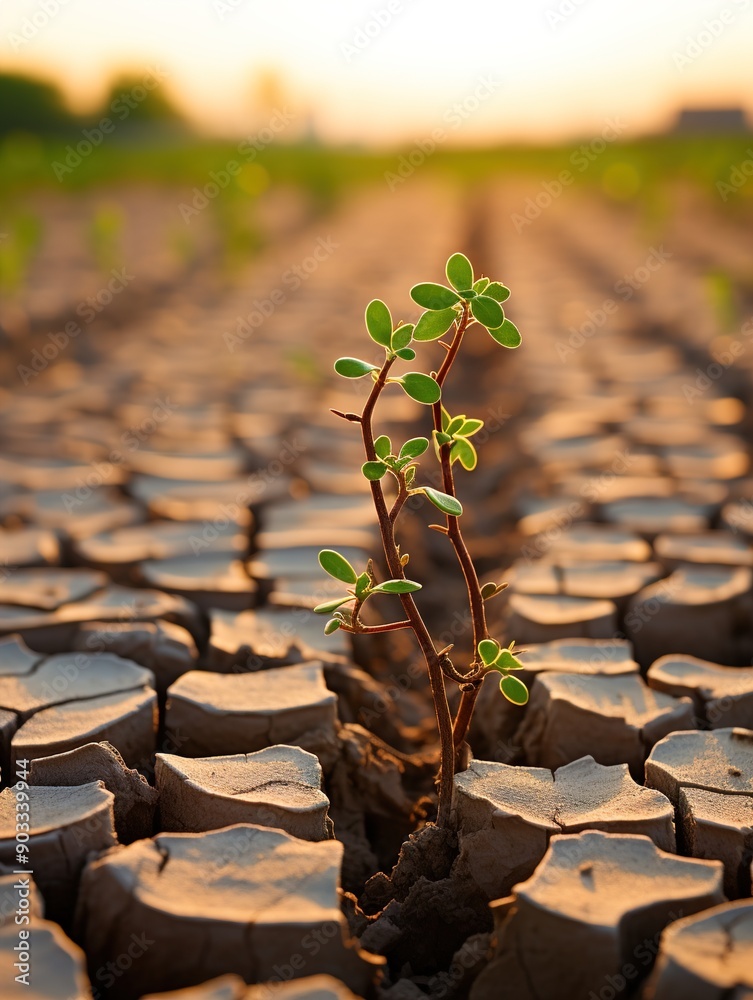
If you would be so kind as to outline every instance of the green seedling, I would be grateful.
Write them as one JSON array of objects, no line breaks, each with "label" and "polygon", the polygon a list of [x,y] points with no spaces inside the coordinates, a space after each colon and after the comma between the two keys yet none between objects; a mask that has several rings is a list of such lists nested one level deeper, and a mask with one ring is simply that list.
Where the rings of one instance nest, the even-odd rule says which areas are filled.
[{"label": "green seedling", "polygon": [[[440,738],[438,826],[448,825],[452,808],[453,776],[458,766],[480,686],[487,673],[498,672],[501,693],[513,704],[524,705],[529,692],[514,672],[522,668],[512,643],[505,649],[488,634],[484,604],[502,591],[507,584],[486,583],[482,588],[461,531],[463,507],[456,494],[454,466],[469,472],[476,468],[478,457],[471,439],[483,426],[482,420],[464,415],[451,416],[442,404],[442,391],[469,328],[478,323],[499,345],[514,349],[522,341],[515,325],[505,316],[503,305],[511,293],[502,283],[483,277],[474,280],[472,264],[462,253],[454,253],[446,263],[447,285],[428,282],[414,286],[409,295],[424,311],[415,323],[395,323],[387,304],[375,298],[365,310],[366,329],[371,340],[385,351],[381,366],[351,356],[337,359],[334,370],[345,379],[368,379],[372,385],[361,414],[333,411],[337,416],[360,425],[365,454],[362,472],[370,486],[390,579],[377,581],[372,561],[360,572],[335,550],[323,549],[318,558],[323,569],[346,587],[344,595],[318,605],[316,612],[329,616],[324,631],[329,634],[339,629],[356,634],[373,634],[411,628],[426,661]],[[445,523],[430,526],[449,537],[466,582],[474,639],[472,660],[463,671],[454,665],[449,655],[452,647],[437,649],[414,598],[422,585],[405,576],[409,553],[402,553],[396,538],[397,521],[408,498],[422,496],[445,516]],[[432,410],[432,437],[420,436],[395,445],[387,435],[374,436],[374,410],[384,391],[393,386]],[[367,601],[385,594],[399,596],[405,618],[376,626],[363,623],[360,612]],[[436,341],[445,351],[439,370],[396,372],[400,363],[414,363],[419,346]],[[419,459],[432,449],[441,469],[442,491],[423,483]],[[447,679],[460,685],[461,697],[454,719],[450,711],[446,690]]]}]

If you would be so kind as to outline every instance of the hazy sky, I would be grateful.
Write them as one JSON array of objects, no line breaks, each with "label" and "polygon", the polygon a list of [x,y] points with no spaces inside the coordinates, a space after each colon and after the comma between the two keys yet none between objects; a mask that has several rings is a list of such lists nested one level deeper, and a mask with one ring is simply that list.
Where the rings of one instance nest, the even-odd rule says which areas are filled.
[{"label": "hazy sky", "polygon": [[487,138],[540,138],[598,134],[608,119],[619,120],[629,135],[663,126],[677,104],[743,103],[753,113],[753,0],[464,0],[324,0],[318,3],[307,0],[0,0],[0,64],[3,68],[28,69],[56,79],[80,107],[101,97],[107,78],[118,70],[159,66],[167,75],[167,88],[191,116],[213,131],[248,131],[253,100],[254,80],[272,68],[283,82],[290,106],[301,116],[311,109],[322,136],[339,141],[418,141],[440,126],[456,142]]}]

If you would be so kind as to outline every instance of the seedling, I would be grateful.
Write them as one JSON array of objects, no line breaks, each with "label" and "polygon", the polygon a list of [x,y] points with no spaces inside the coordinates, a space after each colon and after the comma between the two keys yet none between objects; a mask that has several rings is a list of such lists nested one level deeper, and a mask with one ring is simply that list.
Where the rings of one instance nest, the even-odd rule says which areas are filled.
[{"label": "seedling", "polygon": [[[455,252],[446,263],[449,286],[424,282],[411,288],[411,299],[425,310],[415,324],[395,323],[385,302],[374,298],[365,309],[365,323],[370,339],[385,350],[382,366],[351,357],[338,358],[334,371],[348,379],[368,378],[373,383],[361,414],[332,410],[337,416],[360,425],[366,460],[361,470],[370,485],[390,579],[378,582],[371,559],[360,572],[335,550],[323,549],[318,556],[323,570],[348,588],[342,596],[319,605],[315,611],[329,616],[324,630],[328,635],[339,629],[356,634],[374,634],[403,629],[412,629],[426,661],[440,738],[438,826],[447,826],[451,812],[454,775],[482,681],[491,670],[500,673],[500,692],[512,703],[523,706],[529,698],[525,684],[513,673],[523,667],[512,644],[505,648],[488,634],[484,603],[501,592],[507,584],[486,583],[482,588],[461,531],[462,505],[456,495],[455,466],[470,472],[477,466],[477,454],[472,438],[483,426],[483,421],[463,414],[452,416],[442,404],[442,391],[469,327],[478,322],[498,344],[511,349],[520,345],[520,333],[501,308],[511,293],[505,285],[482,276],[475,281],[472,266],[466,256]],[[413,596],[422,586],[405,576],[410,554],[402,552],[396,538],[396,524],[408,498],[421,495],[444,515],[444,523],[430,526],[446,535],[455,552],[466,583],[473,630],[473,659],[464,671],[455,666],[449,655],[453,646],[437,649]],[[430,438],[417,436],[397,446],[385,435],[375,436],[373,422],[375,407],[388,386],[397,386],[413,399],[431,408],[433,427]],[[363,623],[360,613],[366,601],[384,594],[399,595],[405,618],[376,626]],[[415,361],[417,346],[436,341],[446,352],[438,371],[394,374],[396,364]],[[443,491],[421,483],[419,460],[432,446],[441,470]],[[454,719],[446,695],[446,679],[458,684],[462,695]],[[384,483],[391,484],[388,498]]]}]

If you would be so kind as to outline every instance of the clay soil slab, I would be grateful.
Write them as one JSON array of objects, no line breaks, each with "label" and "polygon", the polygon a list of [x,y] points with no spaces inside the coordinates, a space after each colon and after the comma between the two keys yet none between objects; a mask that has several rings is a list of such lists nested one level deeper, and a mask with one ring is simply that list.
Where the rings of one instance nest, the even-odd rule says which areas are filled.
[{"label": "clay soil slab", "polygon": [[15,980],[22,970],[15,966],[20,957],[18,927],[8,927],[0,931],[0,980],[3,984],[3,1000],[90,1000],[92,993],[86,970],[86,958],[81,949],[68,938],[57,924],[46,920],[34,919],[29,925],[22,928],[30,933],[24,943],[29,945],[29,962],[31,973],[27,983]]},{"label": "clay soil slab", "polygon": [[163,831],[200,832],[240,823],[279,828],[301,839],[318,841],[330,838],[327,810],[330,802],[322,791],[322,770],[317,757],[297,747],[273,746],[253,753],[193,759],[167,754],[157,754],[156,781],[161,798],[160,827]]},{"label": "clay soil slab", "polygon": [[654,972],[645,992],[646,1000],[719,1000],[723,997],[732,1000],[745,1000],[753,994],[753,901],[747,900],[721,905],[705,912],[676,921],[664,931]]},{"label": "clay soil slab", "polygon": [[28,782],[33,785],[60,786],[75,786],[101,780],[114,797],[114,821],[119,841],[125,843],[151,835],[158,794],[138,771],[129,769],[115,747],[106,743],[89,743],[69,752],[32,760]]},{"label": "clay soil slab", "polygon": [[314,843],[299,840],[281,831],[248,825],[238,825],[201,834],[160,834],[152,840],[142,840],[89,864],[82,878],[77,928],[92,966],[97,968],[127,952],[133,934],[144,934],[152,942],[111,989],[113,1000],[200,984],[223,973],[236,973],[249,983],[326,972],[337,976],[357,993],[364,993],[380,961],[360,952],[347,941],[347,926],[339,905],[338,890],[343,847],[335,840]]},{"label": "clay soil slab", "polygon": [[615,527],[597,524],[587,523],[573,525],[569,530],[564,532],[547,547],[549,558],[556,559],[645,562],[651,557],[651,547],[638,533]]},{"label": "clay soil slab", "polygon": [[255,611],[250,610],[237,614],[217,609],[210,611],[210,637],[207,652],[207,664],[209,669],[224,673],[236,669],[255,670],[261,667],[298,663],[323,654],[347,655],[352,650],[347,636],[339,630],[329,637],[323,634],[323,617],[305,609],[266,609]]},{"label": "clay soil slab", "polygon": [[659,850],[647,836],[613,835],[593,831],[571,836],[556,836],[532,878],[516,886],[512,900],[501,901],[496,910],[498,942],[495,957],[477,979],[471,992],[471,1000],[499,1000],[501,981],[516,1000],[561,1000],[565,997],[590,997],[619,976],[634,984],[647,970],[653,956],[645,946],[679,913],[687,915],[723,902],[721,864],[680,858]]},{"label": "clay soil slab", "polygon": [[701,532],[708,528],[710,513],[707,504],[676,498],[653,497],[649,498],[637,497],[602,504],[601,512],[605,521],[650,538],[666,532],[688,533],[693,532]]},{"label": "clay soil slab", "polygon": [[0,528],[0,550],[3,554],[3,564],[9,568],[47,566],[57,565],[60,560],[60,547],[56,534],[45,529],[29,527],[12,530]]},{"label": "clay soil slab", "polygon": [[[639,672],[639,666],[632,658],[632,646],[623,640],[564,639],[529,645],[521,658],[526,668],[518,674],[532,692],[539,675],[549,672],[585,674],[621,675]],[[521,749],[514,738],[526,710],[512,704],[500,696],[498,685],[491,676],[482,686],[474,714],[471,743],[484,759],[510,762]]]},{"label": "clay soil slab", "polygon": [[181,675],[197,667],[198,653],[195,641],[191,634],[182,626],[166,621],[159,620],[155,622],[92,622],[81,625],[74,640],[73,648],[86,652],[98,651],[107,652],[133,661],[151,671],[155,679],[156,689],[163,696],[168,687]]},{"label": "clay soil slab", "polygon": [[152,689],[143,688],[62,704],[37,712],[14,733],[11,743],[12,762],[23,758],[34,759],[64,753],[91,742],[107,741],[115,747],[129,766],[144,768],[148,766],[154,752],[157,717],[157,695]]},{"label": "clay soil slab", "polygon": [[7,605],[18,605],[46,611],[54,611],[64,604],[83,599],[103,587],[107,582],[107,577],[98,571],[82,569],[34,568],[16,571],[0,582],[0,603]]},{"label": "clay soil slab", "polygon": [[745,540],[728,531],[710,531],[702,534],[684,535],[660,535],[655,539],[654,548],[656,555],[669,570],[674,570],[684,563],[692,563],[728,566],[753,566],[753,551]]},{"label": "clay soil slab", "polygon": [[9,675],[16,675],[29,674],[43,658],[43,654],[35,652],[29,649],[18,636],[10,636],[0,639],[0,678]]},{"label": "clay soil slab", "polygon": [[544,642],[558,638],[585,638],[606,639],[612,637],[617,631],[617,610],[613,601],[564,596],[514,594],[509,598],[508,612],[509,616],[508,625],[509,634],[514,635],[519,644]]},{"label": "clay soil slab", "polygon": [[646,679],[652,688],[676,696],[692,697],[698,717],[712,728],[746,727],[753,728],[753,668],[723,666],[685,654],[664,656],[650,666]]},{"label": "clay soil slab", "polygon": [[[256,498],[256,492],[249,480],[241,479],[212,483],[188,481],[176,483],[170,480],[145,477],[135,477],[131,487],[145,500],[152,515],[178,521],[199,521],[213,525],[229,518],[240,527],[248,528],[255,522],[248,505]],[[288,481],[281,484],[281,494],[285,496]]]},{"label": "clay soil slab", "polygon": [[637,674],[610,676],[567,674],[551,672],[539,676],[532,692],[528,711],[514,739],[522,746],[528,763],[554,769],[591,753],[599,763],[608,765],[626,762],[636,778],[641,778],[645,759],[654,743],[675,730],[690,729],[694,725],[693,706],[689,698],[677,699],[650,689]]},{"label": "clay soil slab", "polygon": [[[0,876],[0,928],[15,924],[16,914],[27,915],[31,918],[44,918],[44,906],[42,897],[31,875],[6,874]],[[20,870],[23,866],[16,864],[14,858],[14,870]]]},{"label": "clay soil slab", "polygon": [[722,793],[753,796],[753,731],[737,728],[672,733],[654,746],[646,763],[646,784],[661,791],[677,806],[681,788],[701,788]]},{"label": "clay soil slab", "polygon": [[490,900],[507,895],[515,883],[530,876],[543,856],[552,835],[596,828],[611,833],[645,834],[664,850],[674,851],[674,809],[664,795],[634,783],[625,764],[608,767],[596,763],[592,757],[584,757],[553,772],[540,768],[516,767],[474,760],[469,769],[455,776],[457,818],[460,841],[459,873],[465,869]]},{"label": "clay soil slab", "polygon": [[337,697],[326,688],[321,664],[315,662],[294,666],[264,670],[253,673],[224,675],[194,670],[182,676],[168,691],[166,714],[167,735],[187,734],[188,740],[181,744],[183,755],[194,757],[247,753],[282,743],[298,745],[317,754],[322,761],[333,761],[336,756]]},{"label": "clay soil slab", "polygon": [[257,603],[257,584],[246,573],[243,562],[227,553],[214,553],[195,555],[184,555],[167,559],[144,561],[139,568],[139,577],[148,586],[185,597],[204,610],[219,608],[231,611],[240,611],[253,606]]},{"label": "clay soil slab", "polygon": [[159,994],[153,994],[141,1000],[274,1000],[336,1000],[358,1000],[352,992],[341,982],[328,975],[307,976],[301,979],[289,981],[276,981],[256,986],[247,986],[239,976],[226,975],[196,987]]},{"label": "clay soil slab", "polygon": [[678,835],[682,843],[684,852],[694,857],[720,860],[724,863],[725,875],[724,886],[726,895],[730,898],[751,895],[751,874],[750,861],[753,856],[753,796],[730,795],[698,788],[681,788],[679,793],[678,812]]},{"label": "clay soil slab", "polygon": [[[71,788],[35,786],[29,788],[30,835],[28,845],[35,881],[44,898],[46,916],[59,921],[66,921],[72,913],[79,877],[89,852],[104,850],[116,844],[113,814],[114,796],[97,781]],[[0,863],[16,868],[16,843],[15,839],[17,802],[13,788],[6,788],[0,795]]]},{"label": "clay soil slab", "polygon": [[647,668],[654,660],[669,653],[688,653],[712,661],[741,664],[750,661],[751,642],[749,636],[740,635],[739,623],[750,618],[753,607],[751,592],[753,572],[747,567],[707,567],[687,565],[664,579],[648,586],[632,600],[625,621],[627,635],[633,642],[638,661]]}]

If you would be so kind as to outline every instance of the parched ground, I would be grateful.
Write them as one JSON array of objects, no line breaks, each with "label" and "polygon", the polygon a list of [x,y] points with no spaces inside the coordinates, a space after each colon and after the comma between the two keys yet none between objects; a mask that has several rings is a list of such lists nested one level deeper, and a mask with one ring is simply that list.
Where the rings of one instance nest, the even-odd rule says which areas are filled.
[{"label": "parched ground", "polygon": [[[24,947],[36,997],[134,998],[186,988],[185,998],[297,997],[461,998],[736,997],[753,992],[753,834],[753,486],[749,474],[753,356],[753,241],[735,212],[682,185],[648,207],[609,201],[588,186],[572,187],[553,200],[534,180],[487,180],[468,191],[420,170],[401,186],[354,189],[324,213],[292,189],[264,197],[254,219],[216,219],[212,207],[183,225],[178,209],[190,191],[136,188],[37,200],[46,227],[23,289],[2,304],[0,666],[0,965],[11,996],[24,996]],[[434,828],[436,743],[427,684],[410,640],[326,638],[312,605],[334,593],[316,564],[318,548],[335,547],[361,566],[379,551],[357,437],[329,408],[358,409],[364,384],[337,379],[331,363],[339,355],[372,356],[362,319],[365,302],[378,295],[405,321],[416,317],[407,289],[420,280],[441,280],[447,255],[458,249],[513,290],[507,312],[524,335],[522,348],[505,352],[478,327],[470,332],[446,406],[484,419],[478,471],[458,478],[467,535],[482,578],[511,583],[489,606],[491,633],[523,647],[530,703],[516,709],[486,680],[470,736],[474,759],[456,779],[454,830]],[[470,627],[461,580],[444,537],[420,530],[432,517],[420,504],[407,512],[400,535],[438,648],[453,642],[458,666],[469,661]],[[395,389],[380,427],[396,440],[427,431],[426,412]],[[95,239],[107,211],[121,213],[117,240]],[[442,351],[428,344],[426,371]]]}]

